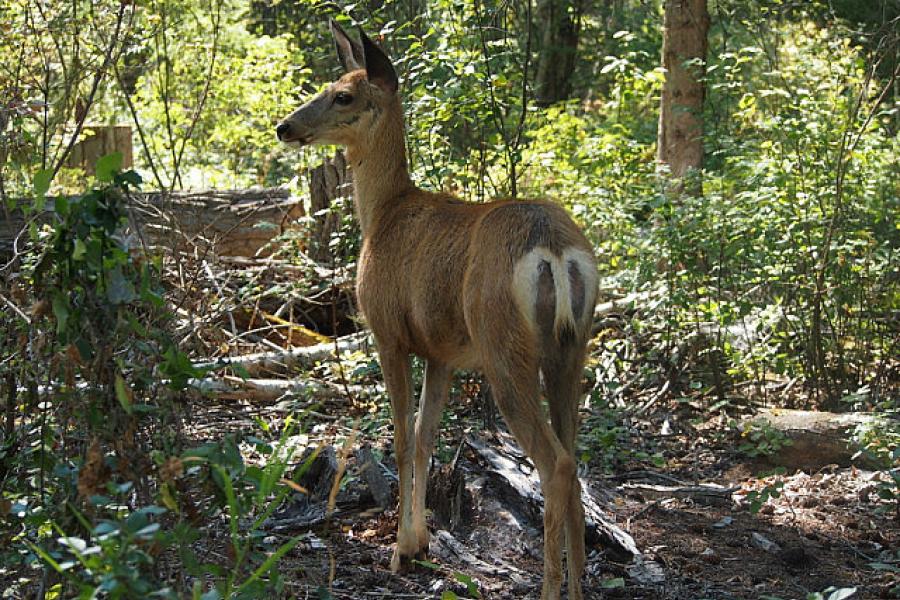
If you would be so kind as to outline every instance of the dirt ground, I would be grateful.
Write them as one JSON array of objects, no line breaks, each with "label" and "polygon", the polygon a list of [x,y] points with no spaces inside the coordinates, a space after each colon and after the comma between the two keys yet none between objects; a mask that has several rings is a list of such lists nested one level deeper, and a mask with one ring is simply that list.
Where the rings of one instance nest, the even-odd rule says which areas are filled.
[{"label": "dirt ground", "polygon": [[[720,416],[702,422],[694,415],[680,414],[678,407],[661,406],[652,414],[626,427],[628,434],[616,449],[617,456],[640,457],[611,462],[595,457],[582,467],[583,479],[608,518],[631,534],[643,555],[644,567],[637,567],[631,557],[597,543],[590,545],[584,584],[585,598],[680,599],[799,598],[831,588],[857,588],[852,598],[893,598],[900,579],[885,563],[896,564],[900,533],[895,510],[879,500],[875,492],[881,473],[829,465],[813,473],[796,472],[759,478],[773,467],[736,451],[741,441]],[[331,526],[278,533],[307,536],[283,562],[287,596],[298,598],[329,598],[360,600],[368,598],[424,599],[439,598],[449,590],[461,598],[522,599],[539,598],[542,563],[542,535],[539,514],[524,500],[510,493],[469,445],[462,442],[456,467],[465,482],[460,522],[450,531],[433,532],[429,560],[400,575],[390,573],[389,563],[396,525],[395,511],[347,510]],[[697,498],[635,493],[628,485],[686,486],[706,482],[734,489],[727,501],[709,504]],[[466,435],[492,440],[465,406],[454,425],[442,433],[444,448],[457,449]],[[361,435],[357,443],[369,443],[382,452],[388,472],[391,468],[389,430],[385,427]],[[783,481],[780,497],[769,499],[757,513],[750,512],[748,493]],[[321,437],[333,436],[340,426],[332,419],[312,428]],[[662,458],[654,465],[645,458],[652,454]]]}]

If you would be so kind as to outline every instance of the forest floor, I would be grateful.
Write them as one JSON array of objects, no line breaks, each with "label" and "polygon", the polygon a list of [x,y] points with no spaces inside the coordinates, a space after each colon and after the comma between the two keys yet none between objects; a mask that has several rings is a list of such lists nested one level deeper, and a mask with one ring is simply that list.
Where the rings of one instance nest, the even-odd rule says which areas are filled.
[{"label": "forest floor", "polygon": [[[589,457],[580,475],[607,517],[632,535],[648,566],[636,566],[631,556],[598,543],[590,544],[584,584],[584,598],[682,599],[799,598],[831,588],[856,588],[853,598],[895,598],[900,576],[887,565],[900,545],[899,517],[874,493],[883,473],[832,465],[813,472],[772,473],[772,466],[737,450],[744,440],[721,414],[705,418],[688,404],[659,404],[654,411],[615,429],[615,441],[604,455]],[[433,534],[429,559],[396,576],[388,569],[398,517],[393,509],[379,510],[357,494],[344,508],[339,496],[337,516],[329,525],[278,531],[278,536],[301,535],[306,537],[281,564],[289,597],[359,600],[370,598],[461,598],[538,599],[542,567],[542,533],[539,513],[489,472],[480,456],[467,441],[474,436],[499,448],[497,434],[485,433],[484,414],[475,400],[458,400],[453,421],[443,429],[437,455],[446,464],[456,456],[455,469],[465,483],[459,514],[449,531]],[[390,431],[384,410],[376,417],[371,407],[348,407],[345,399],[338,405],[316,407],[322,419],[312,416],[301,442],[311,446],[359,431],[355,444],[372,446],[389,473],[393,468]],[[250,433],[260,418],[275,423],[283,416],[280,408],[237,403],[197,405],[193,426],[196,436],[230,430]],[[665,493],[665,489],[710,483],[731,488],[723,501]],[[751,512],[748,494],[778,488],[781,495],[769,498],[758,512]],[[352,457],[348,464],[347,488],[365,486]],[[583,428],[589,436],[597,423],[588,417]],[[664,487],[660,494],[648,494],[654,485]]]}]

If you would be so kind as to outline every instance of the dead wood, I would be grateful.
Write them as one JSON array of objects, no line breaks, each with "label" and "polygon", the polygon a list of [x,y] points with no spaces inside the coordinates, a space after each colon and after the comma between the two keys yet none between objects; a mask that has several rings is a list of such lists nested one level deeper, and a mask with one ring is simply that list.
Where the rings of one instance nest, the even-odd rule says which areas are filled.
[{"label": "dead wood", "polygon": [[628,310],[640,304],[648,301],[652,297],[652,292],[637,292],[627,294],[625,297],[597,304],[594,311],[594,318],[597,319],[616,312]]},{"label": "dead wood", "polygon": [[[520,453],[512,453],[505,449],[494,446],[475,436],[466,437],[467,444],[478,453],[490,472],[534,508],[536,514],[542,517],[544,508],[539,481],[536,471],[529,461]],[[623,554],[630,559],[641,555],[631,535],[607,518],[591,494],[589,486],[585,480],[580,479],[582,490],[582,502],[585,510],[586,524],[586,541],[591,544],[599,543],[618,554]]]},{"label": "dead wood", "polygon": [[196,368],[238,367],[253,375],[266,371],[284,371],[288,369],[305,368],[312,367],[315,363],[326,359],[335,358],[341,353],[367,349],[369,334],[365,331],[341,337],[334,341],[310,346],[281,351],[257,353],[240,356],[215,359],[207,359],[193,363]]},{"label": "dead wood", "polygon": [[194,379],[189,381],[189,386],[202,394],[224,400],[250,400],[259,402],[274,401],[291,396],[322,400],[327,399],[331,400],[343,397],[349,392],[355,396],[362,396],[369,393],[370,388],[356,385],[346,386],[309,379],[242,379],[238,377]]},{"label": "dead wood", "polygon": [[450,463],[432,471],[429,477],[426,493],[426,505],[432,510],[432,519],[436,528],[456,531],[458,527],[463,521],[463,515],[468,506],[466,493],[465,479],[461,469],[458,470],[459,460],[464,443],[460,442],[454,457]]},{"label": "dead wood", "polygon": [[376,504],[380,509],[385,509],[391,506],[393,502],[393,493],[391,484],[385,475],[385,468],[375,457],[369,445],[365,444],[357,450],[356,456],[360,471],[366,482]]},{"label": "dead wood", "polygon": [[431,537],[429,545],[429,555],[438,558],[443,561],[450,562],[463,563],[473,570],[481,574],[495,576],[505,576],[513,580],[516,584],[523,585],[529,582],[527,574],[513,565],[497,557],[492,557],[493,564],[484,561],[467,550],[464,544],[460,542],[449,532],[445,530],[437,530]]},{"label": "dead wood", "polygon": [[349,210],[349,201],[345,207],[336,204],[335,200],[342,198],[348,200],[352,197],[352,181],[343,153],[338,151],[332,160],[327,159],[320,165],[309,172],[309,215],[311,219],[307,240],[307,250],[311,258],[318,262],[327,264],[340,257],[334,256],[330,242],[333,234],[339,231],[344,215],[341,210]]},{"label": "dead wood", "polygon": [[733,503],[731,495],[741,489],[737,487],[725,487],[709,484],[685,486],[669,486],[645,484],[627,483],[620,486],[624,492],[634,494],[646,500],[679,499],[689,499],[699,504],[711,506],[729,506]]}]

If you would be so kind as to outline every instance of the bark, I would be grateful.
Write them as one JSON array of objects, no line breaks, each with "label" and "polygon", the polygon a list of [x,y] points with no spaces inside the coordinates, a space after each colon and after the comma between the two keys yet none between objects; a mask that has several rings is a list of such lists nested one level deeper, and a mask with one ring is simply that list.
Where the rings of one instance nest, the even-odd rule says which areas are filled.
[{"label": "bark", "polygon": [[668,165],[674,178],[680,181],[689,171],[702,169],[703,159],[703,126],[702,111],[705,94],[704,76],[708,44],[707,35],[710,23],[707,0],[666,0],[665,4],[662,64],[666,72],[661,98],[658,137],[658,161]]},{"label": "bark", "polygon": [[535,103],[539,106],[546,106],[568,99],[571,89],[571,78],[574,71],[576,60],[583,0],[542,0],[538,7],[537,22],[543,26],[540,36],[540,48],[538,53],[535,85],[536,89]]}]

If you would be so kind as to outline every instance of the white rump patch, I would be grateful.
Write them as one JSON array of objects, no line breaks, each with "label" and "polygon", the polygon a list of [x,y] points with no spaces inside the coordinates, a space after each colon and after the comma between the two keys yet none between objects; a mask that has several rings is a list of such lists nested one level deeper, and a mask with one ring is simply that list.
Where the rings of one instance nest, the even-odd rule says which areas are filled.
[{"label": "white rump patch", "polygon": [[[567,323],[577,329],[592,315],[597,292],[598,276],[593,256],[585,251],[571,247],[564,250],[561,256],[557,256],[544,247],[535,247],[516,263],[513,274],[513,293],[521,310],[533,328],[537,330],[536,310],[537,288],[541,263],[546,262],[549,266],[555,289],[555,305],[554,332],[558,334]],[[572,303],[569,272],[569,263],[573,263],[584,281],[584,308],[579,320],[572,314]]]}]

